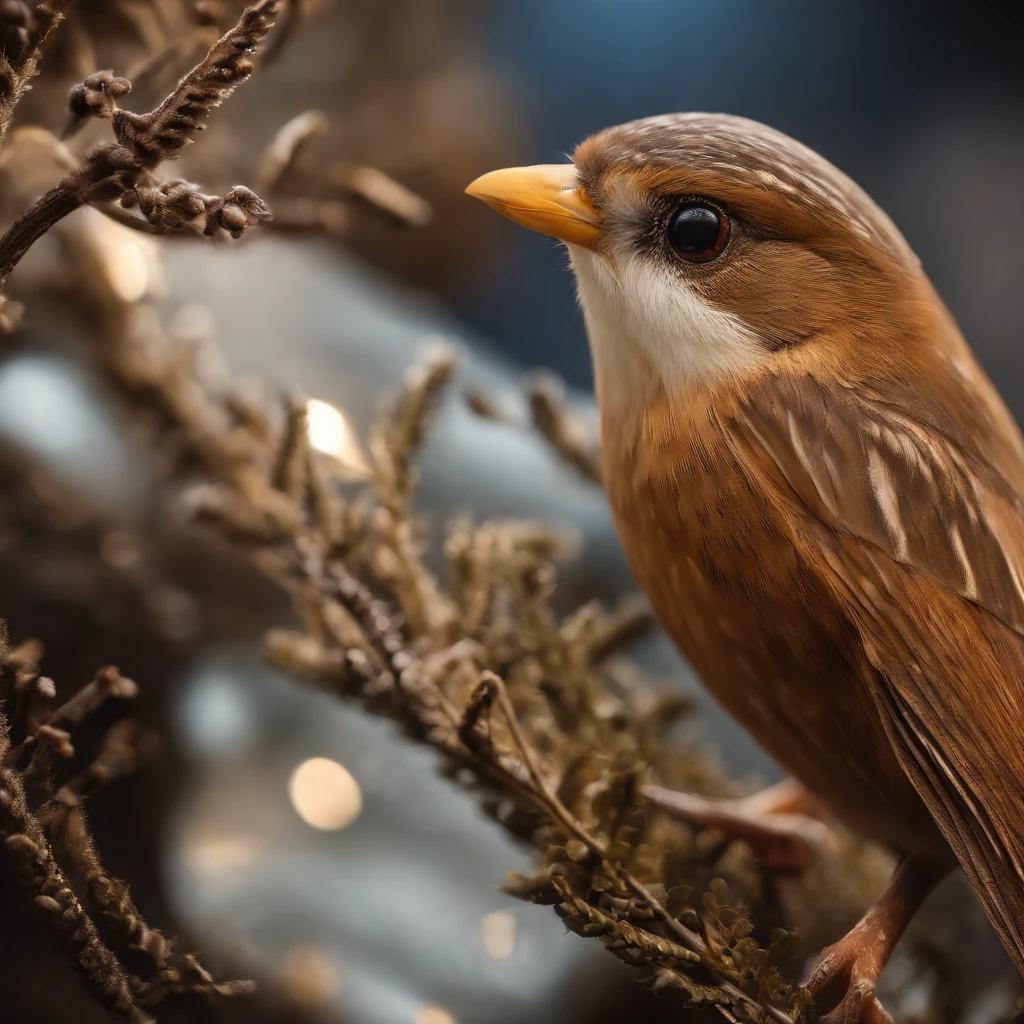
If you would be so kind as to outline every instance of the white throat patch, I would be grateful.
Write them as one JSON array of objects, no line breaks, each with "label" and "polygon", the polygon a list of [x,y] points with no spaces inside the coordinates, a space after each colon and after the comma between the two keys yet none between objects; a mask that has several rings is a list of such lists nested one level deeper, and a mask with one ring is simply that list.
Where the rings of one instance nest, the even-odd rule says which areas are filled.
[{"label": "white throat patch", "polygon": [[765,349],[751,329],[741,319],[709,302],[670,271],[632,254],[616,253],[615,261],[582,247],[568,246],[588,334],[594,365],[597,398],[603,413],[625,410],[638,411],[654,391],[662,387],[668,394],[749,367],[766,356]]}]

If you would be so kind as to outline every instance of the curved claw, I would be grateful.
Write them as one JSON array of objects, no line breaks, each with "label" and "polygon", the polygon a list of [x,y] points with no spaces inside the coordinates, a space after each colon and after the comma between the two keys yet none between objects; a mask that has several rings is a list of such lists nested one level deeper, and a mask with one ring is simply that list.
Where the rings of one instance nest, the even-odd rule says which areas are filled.
[{"label": "curved claw", "polygon": [[894,1020],[882,1005],[873,989],[864,991],[859,988],[852,989],[838,1006],[827,1014],[819,1018],[820,1024],[895,1024]]},{"label": "curved claw", "polygon": [[893,1020],[877,998],[875,989],[884,964],[877,943],[873,943],[857,928],[843,939],[823,951],[805,988],[821,1013],[820,1024],[893,1024]]},{"label": "curved claw", "polygon": [[820,1011],[822,1024],[892,1024],[892,1019],[878,1000],[875,990],[880,976],[907,925],[933,887],[949,871],[950,863],[923,852],[914,852],[903,859],[884,891],[856,926],[843,938],[823,951],[804,989]]}]

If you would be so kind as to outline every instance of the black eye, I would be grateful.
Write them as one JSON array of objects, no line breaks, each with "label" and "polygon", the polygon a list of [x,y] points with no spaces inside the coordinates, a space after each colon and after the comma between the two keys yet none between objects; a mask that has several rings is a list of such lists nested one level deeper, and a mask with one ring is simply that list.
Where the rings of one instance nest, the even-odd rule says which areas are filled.
[{"label": "black eye", "polygon": [[727,218],[719,209],[705,202],[689,201],[679,208],[673,215],[668,225],[667,234],[668,241],[678,255],[689,262],[700,263],[707,262],[718,256],[724,249],[729,237],[729,223]]}]

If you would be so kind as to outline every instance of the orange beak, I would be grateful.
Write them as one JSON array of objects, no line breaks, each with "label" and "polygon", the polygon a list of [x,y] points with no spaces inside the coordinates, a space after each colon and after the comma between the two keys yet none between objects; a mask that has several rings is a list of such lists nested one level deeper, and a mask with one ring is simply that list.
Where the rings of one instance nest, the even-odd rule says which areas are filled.
[{"label": "orange beak", "polygon": [[521,225],[564,242],[593,249],[600,235],[600,213],[579,184],[576,170],[573,164],[558,165],[540,165],[497,170],[483,175],[467,186],[466,193],[488,204],[498,212]]}]

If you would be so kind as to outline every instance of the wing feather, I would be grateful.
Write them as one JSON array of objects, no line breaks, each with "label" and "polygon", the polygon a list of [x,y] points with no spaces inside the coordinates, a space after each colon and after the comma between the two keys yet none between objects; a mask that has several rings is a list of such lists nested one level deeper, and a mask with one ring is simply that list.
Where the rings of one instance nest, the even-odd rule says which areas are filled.
[{"label": "wing feather", "polygon": [[1008,414],[984,407],[998,400],[982,381],[962,383],[961,406],[929,409],[927,416],[909,414],[917,396],[829,384],[808,378],[776,379],[748,396],[727,429],[749,471],[777,494],[799,555],[822,574],[856,626],[868,664],[874,702],[899,761],[958,858],[1017,968],[1024,974],[1024,505],[1024,448]]}]

